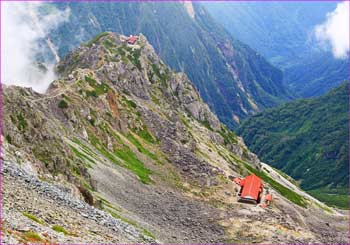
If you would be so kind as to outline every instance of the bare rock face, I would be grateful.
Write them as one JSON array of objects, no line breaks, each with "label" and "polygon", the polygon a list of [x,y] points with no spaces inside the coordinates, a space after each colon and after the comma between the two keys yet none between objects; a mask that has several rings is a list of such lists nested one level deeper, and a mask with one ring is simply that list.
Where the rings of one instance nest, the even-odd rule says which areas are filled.
[{"label": "bare rock face", "polygon": [[[42,96],[27,88],[3,87],[3,137],[7,146],[4,158],[8,171],[4,173],[6,184],[15,190],[20,188],[23,195],[16,197],[8,189],[5,193],[6,237],[10,241],[28,242],[27,231],[32,230],[37,231],[44,242],[56,242],[133,243],[158,241],[164,243],[220,243],[240,240],[247,243],[260,242],[292,242],[296,239],[303,242],[343,241],[341,231],[330,239],[314,231],[321,226],[327,234],[332,228],[311,222],[302,222],[298,219],[280,220],[284,212],[293,217],[308,216],[309,211],[321,221],[333,220],[306,195],[294,192],[299,189],[287,190],[280,187],[283,178],[270,180],[270,173],[265,171],[257,157],[247,149],[242,139],[226,128],[209,109],[184,73],[174,73],[158,57],[142,34],[134,45],[127,44],[126,37],[111,33],[103,33],[66,56],[56,67],[61,77],[52,83],[47,93]],[[226,176],[243,176],[252,172],[266,176],[270,182],[265,183],[272,191],[276,200],[271,209],[266,210],[237,202],[233,186]],[[61,226],[74,229],[76,233],[65,232],[67,240],[51,229],[54,224],[49,220],[57,220]],[[46,222],[35,224],[22,215],[25,211],[36,215]],[[27,198],[25,192],[36,197],[42,207],[30,208],[34,201],[26,203],[22,198]],[[282,226],[285,233],[279,233],[272,237],[267,231],[275,229]],[[59,207],[49,199],[58,196],[65,205]],[[261,231],[261,236],[255,238],[250,231],[258,227]],[[31,226],[27,229],[17,225],[24,220]],[[258,220],[265,216],[270,218],[267,222],[257,224]],[[65,186],[61,192],[52,187],[53,182],[58,186]],[[63,222],[62,213],[67,215],[68,225]],[[11,206],[11,201],[17,201],[20,205]],[[302,231],[296,229],[301,223],[304,227]],[[55,212],[45,211],[51,206]],[[292,201],[291,196],[301,199]],[[78,217],[74,221],[74,211]],[[85,230],[85,223],[90,230]],[[32,175],[28,177],[29,169]]]}]

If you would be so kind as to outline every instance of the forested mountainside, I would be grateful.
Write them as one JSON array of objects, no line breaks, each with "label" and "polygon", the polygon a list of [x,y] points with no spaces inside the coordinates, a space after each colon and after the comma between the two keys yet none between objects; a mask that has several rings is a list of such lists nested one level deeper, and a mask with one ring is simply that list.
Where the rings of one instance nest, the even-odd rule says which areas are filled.
[{"label": "forested mountainside", "polygon": [[[46,94],[39,94],[30,89],[15,86],[3,87],[2,174],[3,197],[2,214],[2,242],[10,244],[37,243],[109,244],[116,243],[346,243],[346,216],[314,199],[296,187],[288,176],[281,174],[264,164],[244,145],[243,140],[225,127],[209,109],[184,73],[176,73],[163,63],[142,34],[134,45],[127,45],[127,37],[111,33],[102,33],[63,58],[56,68],[61,77],[52,83]],[[227,177],[231,175],[242,177],[252,173],[260,176],[273,196],[273,205],[266,209],[254,205],[237,202],[238,190]]]},{"label": "forested mountainside", "polygon": [[[71,12],[69,20],[49,35],[52,41],[58,49],[58,53],[62,56],[82,42],[88,40],[99,33],[105,31],[113,31],[127,35],[142,33],[146,36],[162,59],[172,68],[186,73],[199,91],[203,99],[218,116],[220,120],[230,127],[235,127],[242,118],[266,108],[277,105],[290,97],[282,82],[283,78],[281,71],[270,65],[263,57],[247,46],[236,40],[223,28],[212,19],[210,15],[200,3],[180,3],[176,2],[158,3],[134,3],[130,2],[118,3],[105,3],[54,3],[57,8],[63,9],[69,6]],[[48,5],[47,10],[54,5]]]},{"label": "forested mountainside", "polygon": [[349,65],[350,67],[349,61],[350,60],[346,61],[338,59],[334,59],[330,53],[322,54],[315,55],[310,58],[306,58],[298,64],[286,70],[284,73],[286,83],[288,83],[290,90],[295,91],[295,93],[302,97],[308,98],[309,97],[314,97],[325,94],[333,88],[339,86],[339,81],[343,81],[349,78]]},{"label": "forested mountainside", "polygon": [[241,125],[239,132],[251,150],[257,154],[264,161],[288,174],[298,181],[303,189],[308,190],[320,199],[332,204],[336,204],[343,207],[347,207],[347,188],[349,180],[349,152],[348,132],[347,128],[348,124],[348,101],[349,87],[348,82],[344,82],[341,86],[318,98],[301,100],[290,102],[273,109],[267,110],[250,118]]},{"label": "forested mountainside", "polygon": [[349,60],[336,60],[330,51],[326,51],[318,44],[313,34],[315,26],[324,22],[327,13],[333,11],[338,3],[334,2],[248,2],[211,3],[209,2],[204,4],[210,14],[231,33],[236,38],[249,45],[263,55],[269,61],[277,67],[283,70],[285,83],[288,87],[296,96],[303,97],[311,97],[324,94],[332,88],[336,87],[344,80],[348,78],[348,72]]}]

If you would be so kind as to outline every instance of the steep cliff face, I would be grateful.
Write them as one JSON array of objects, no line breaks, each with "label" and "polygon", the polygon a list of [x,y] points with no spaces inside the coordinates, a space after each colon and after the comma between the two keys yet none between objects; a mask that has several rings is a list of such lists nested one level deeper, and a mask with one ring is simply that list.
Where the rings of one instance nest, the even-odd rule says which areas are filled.
[{"label": "steep cliff face", "polygon": [[[134,45],[127,44],[126,37],[111,33],[102,33],[89,42],[67,55],[57,66],[60,78],[52,83],[46,94],[38,94],[29,89],[16,87],[3,87],[3,177],[6,188],[4,195],[4,236],[7,242],[58,242],[67,243],[95,242],[108,243],[179,242],[183,243],[214,242],[293,242],[344,241],[344,234],[340,231],[345,222],[343,216],[299,190],[275,171],[260,163],[256,156],[249,151],[240,138],[223,126],[202,100],[190,81],[184,73],[175,73],[160,60],[153,48],[142,34]],[[238,203],[235,189],[227,179],[228,175],[243,176],[253,172],[262,177],[274,195],[274,205],[269,209],[263,209],[247,204]],[[275,232],[276,226],[284,232]],[[334,227],[339,227],[339,231],[334,232]],[[12,189],[20,194],[13,195]]]},{"label": "steep cliff face", "polygon": [[64,56],[83,41],[87,41],[99,33],[105,31],[112,31],[128,35],[143,33],[155,49],[157,54],[174,70],[184,72],[194,84],[203,99],[223,123],[232,128],[238,125],[240,120],[265,108],[272,107],[290,98],[282,81],[282,72],[269,64],[264,58],[248,47],[236,40],[214,21],[206,10],[200,3],[161,3],[108,3],[56,3],[55,6],[63,9],[69,7],[71,11],[70,19],[57,29],[48,34],[57,48],[60,55]]}]

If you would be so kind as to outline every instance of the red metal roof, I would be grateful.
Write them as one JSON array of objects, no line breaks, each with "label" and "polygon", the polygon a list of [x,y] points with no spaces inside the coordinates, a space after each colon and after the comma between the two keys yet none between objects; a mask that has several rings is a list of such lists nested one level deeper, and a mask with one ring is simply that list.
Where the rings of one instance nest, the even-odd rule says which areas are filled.
[{"label": "red metal roof", "polygon": [[127,41],[129,44],[133,44],[138,40],[138,36],[130,36],[127,40]]},{"label": "red metal roof", "polygon": [[243,184],[243,189],[241,194],[241,198],[248,199],[258,200],[259,195],[262,190],[263,187],[261,179],[257,176],[253,174],[251,175],[246,177],[241,184]]}]

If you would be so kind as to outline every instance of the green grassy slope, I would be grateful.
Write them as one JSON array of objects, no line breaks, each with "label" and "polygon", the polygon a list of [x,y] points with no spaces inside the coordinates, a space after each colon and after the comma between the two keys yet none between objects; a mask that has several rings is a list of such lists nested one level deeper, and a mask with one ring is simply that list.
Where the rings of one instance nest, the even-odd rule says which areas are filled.
[{"label": "green grassy slope", "polygon": [[[314,99],[299,100],[285,104],[277,108],[269,110],[254,116],[245,121],[238,130],[251,150],[259,155],[262,160],[275,167],[282,170],[297,180],[301,181],[301,187],[318,197],[323,194],[328,194],[335,190],[344,189],[347,187],[349,178],[347,124],[348,123],[347,104],[348,85],[345,83],[339,87],[329,92],[327,95]],[[341,193],[336,192],[336,194],[345,194]],[[339,206],[344,206],[344,199],[343,204]]]}]

